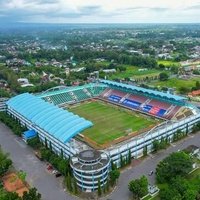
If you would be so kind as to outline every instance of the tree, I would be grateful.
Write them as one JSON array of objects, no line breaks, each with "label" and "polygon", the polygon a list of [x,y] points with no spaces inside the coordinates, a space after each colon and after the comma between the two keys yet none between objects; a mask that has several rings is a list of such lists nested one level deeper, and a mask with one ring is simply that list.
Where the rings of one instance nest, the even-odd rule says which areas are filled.
[{"label": "tree", "polygon": [[198,81],[196,81],[196,90],[200,89],[200,82]]},{"label": "tree", "polygon": [[160,198],[160,199],[165,200],[182,200],[181,195],[177,192],[178,191],[172,188],[166,187],[161,189],[159,194]]},{"label": "tree", "polygon": [[106,190],[108,193],[109,189],[109,181],[107,179],[106,186]]},{"label": "tree", "polygon": [[173,153],[167,157],[162,161],[159,163],[156,169],[156,178],[159,183],[169,182],[171,179],[177,176],[186,176],[192,169],[192,165],[193,163],[191,158],[190,157],[190,156],[183,152],[176,152],[174,153]]},{"label": "tree", "polygon": [[78,192],[77,183],[75,178],[73,178],[73,184],[74,194],[77,194]]},{"label": "tree", "polygon": [[159,77],[160,81],[164,81],[168,80],[169,77],[167,73],[163,72],[159,74]]},{"label": "tree", "polygon": [[4,189],[0,189],[0,200],[22,200],[18,195],[17,193],[9,192],[5,191]]},{"label": "tree", "polygon": [[101,196],[102,192],[101,190],[101,186],[100,179],[98,179],[98,196]]},{"label": "tree", "polygon": [[143,176],[139,179],[137,179],[130,181],[128,187],[129,189],[133,194],[134,199],[139,199],[144,196],[148,193],[148,181],[146,177],[144,176]]},{"label": "tree", "polygon": [[70,192],[72,192],[73,187],[72,189],[72,183],[70,174],[68,172],[67,178],[66,176],[67,183],[67,187]]},{"label": "tree", "polygon": [[195,200],[197,196],[197,192],[193,187],[191,183],[190,185],[190,182],[182,177],[179,176],[174,178],[170,181],[170,183],[165,186],[167,187],[161,188],[160,193],[160,198],[164,200],[169,200],[174,199],[174,200],[178,199],[183,200]]},{"label": "tree", "polygon": [[115,184],[117,179],[118,179],[120,175],[120,171],[117,169],[113,169],[115,170],[111,170],[110,173],[110,180],[112,185],[114,185]]},{"label": "tree", "polygon": [[6,173],[9,168],[12,164],[12,161],[8,158],[8,154],[4,154],[0,148],[0,176],[4,175],[4,173]]},{"label": "tree", "polygon": [[48,148],[48,144],[46,136],[45,139],[45,147]]},{"label": "tree", "polygon": [[129,148],[128,155],[128,159],[127,163],[130,164],[131,164],[131,150]]},{"label": "tree", "polygon": [[26,173],[22,171],[19,171],[17,174],[20,179],[24,182],[26,179]]},{"label": "tree", "polygon": [[182,94],[188,94],[186,93],[190,92],[190,88],[183,86],[179,88],[179,92]]},{"label": "tree", "polygon": [[144,146],[143,149],[143,156],[147,156],[147,146]]},{"label": "tree", "polygon": [[31,188],[28,192],[24,192],[22,199],[23,200],[41,200],[41,194],[37,192],[37,189],[35,188]]},{"label": "tree", "polygon": [[28,139],[27,144],[31,146],[32,148],[37,149],[41,146],[41,144],[38,136],[30,139]]},{"label": "tree", "polygon": [[159,141],[158,140],[154,140],[152,144],[153,144],[153,151],[156,152],[159,150]]}]

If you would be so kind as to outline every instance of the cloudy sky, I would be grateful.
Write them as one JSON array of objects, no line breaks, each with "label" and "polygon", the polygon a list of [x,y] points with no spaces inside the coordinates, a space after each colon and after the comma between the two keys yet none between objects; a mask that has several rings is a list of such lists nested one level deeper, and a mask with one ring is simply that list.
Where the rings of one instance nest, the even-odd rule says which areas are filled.
[{"label": "cloudy sky", "polygon": [[0,22],[28,22],[51,23],[174,23],[200,23],[200,0],[0,0]]}]

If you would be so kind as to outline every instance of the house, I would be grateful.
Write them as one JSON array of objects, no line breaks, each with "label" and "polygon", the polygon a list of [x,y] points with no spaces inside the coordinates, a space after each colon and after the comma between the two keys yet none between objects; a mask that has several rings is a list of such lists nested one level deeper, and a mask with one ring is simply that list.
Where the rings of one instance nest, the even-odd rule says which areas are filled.
[{"label": "house", "polygon": [[105,72],[103,73],[116,73],[116,69],[105,69],[101,71]]}]

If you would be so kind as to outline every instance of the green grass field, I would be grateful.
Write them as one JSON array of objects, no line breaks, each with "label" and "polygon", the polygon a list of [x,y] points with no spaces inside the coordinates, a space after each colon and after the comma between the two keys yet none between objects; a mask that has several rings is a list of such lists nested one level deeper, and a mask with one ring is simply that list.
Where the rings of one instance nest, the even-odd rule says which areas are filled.
[{"label": "green grass field", "polygon": [[160,81],[152,82],[151,85],[163,87],[177,88],[175,89],[179,90],[181,86],[182,88],[183,86],[186,87],[191,88],[195,86],[197,80],[198,82],[199,78],[192,78],[187,80],[175,78],[172,78],[166,81]]},{"label": "green grass field", "polygon": [[138,114],[134,113],[129,113],[125,110],[123,109],[119,110],[118,108],[114,108],[110,105],[105,104],[102,102],[88,102],[71,108],[70,111],[93,122],[94,126],[90,128],[85,130],[82,134],[86,136],[94,141],[98,144],[104,144],[120,137],[127,135],[126,130],[130,129],[134,132],[150,126],[151,125],[156,124],[156,120],[152,119],[148,117],[144,117]]},{"label": "green grass field", "polygon": [[180,67],[180,63],[175,61],[161,60],[156,61],[159,63],[157,64],[164,64],[166,66],[173,66]]}]

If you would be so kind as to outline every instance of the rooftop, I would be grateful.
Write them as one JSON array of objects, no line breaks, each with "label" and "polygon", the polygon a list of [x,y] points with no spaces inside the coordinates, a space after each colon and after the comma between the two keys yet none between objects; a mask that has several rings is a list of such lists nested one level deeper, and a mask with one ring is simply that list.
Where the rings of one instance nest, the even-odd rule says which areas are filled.
[{"label": "rooftop", "polygon": [[164,98],[172,99],[178,101],[182,101],[187,99],[187,98],[176,95],[171,94],[158,91],[153,90],[140,87],[126,84],[122,83],[115,82],[113,81],[105,80],[101,79],[100,81],[101,83],[115,86],[124,88],[134,90],[138,92],[146,93],[157,96]]},{"label": "rooftop", "polygon": [[33,126],[37,126],[42,129],[61,142],[64,143],[68,142],[71,138],[78,134],[87,128],[92,127],[93,123],[80,117],[79,116],[65,110],[47,102],[46,102],[40,98],[28,93],[24,93],[24,94],[19,95],[12,98],[7,101],[6,104],[15,111],[30,121],[33,125]]}]

